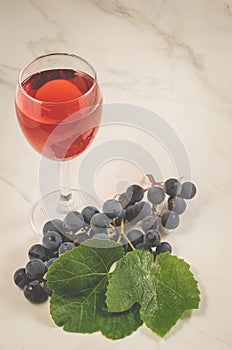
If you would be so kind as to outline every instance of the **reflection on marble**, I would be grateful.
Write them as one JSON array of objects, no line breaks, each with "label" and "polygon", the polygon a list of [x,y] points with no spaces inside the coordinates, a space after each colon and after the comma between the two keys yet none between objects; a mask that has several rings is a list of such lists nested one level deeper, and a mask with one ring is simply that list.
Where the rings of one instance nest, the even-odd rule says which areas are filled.
[{"label": "reflection on marble", "polygon": [[[0,64],[1,146],[0,180],[2,216],[3,262],[0,273],[4,277],[5,285],[1,292],[0,309],[1,344],[4,350],[21,349],[28,350],[32,348],[36,350],[51,344],[58,350],[66,348],[73,349],[91,348],[100,349],[138,349],[142,346],[147,349],[200,349],[204,346],[217,350],[232,349],[230,322],[232,315],[232,284],[230,279],[232,264],[230,248],[232,244],[230,217],[232,159],[231,155],[232,143],[232,76],[231,72],[232,52],[232,0],[175,0],[171,1],[163,0],[49,0],[0,0],[0,39],[1,45]],[[15,86],[20,69],[33,59],[41,54],[58,51],[75,53],[88,59],[96,68],[106,103],[122,102],[140,105],[162,115],[173,128],[182,140],[190,159],[193,179],[198,185],[198,197],[190,206],[179,230],[167,238],[173,245],[175,253],[183,257],[190,263],[202,290],[202,302],[200,311],[193,312],[191,317],[181,321],[163,341],[143,328],[130,337],[115,343],[106,340],[99,334],[91,336],[67,334],[52,326],[46,306],[36,308],[24,302],[20,293],[12,287],[11,276],[15,268],[26,263],[26,250],[32,242],[38,242],[38,237],[31,235],[27,218],[31,205],[38,196],[38,172],[40,159],[26,143],[17,124],[14,109]],[[106,136],[102,130],[96,139],[96,144],[105,140]],[[133,174],[125,174],[124,178],[133,179]],[[33,342],[36,337],[40,342]]]}]

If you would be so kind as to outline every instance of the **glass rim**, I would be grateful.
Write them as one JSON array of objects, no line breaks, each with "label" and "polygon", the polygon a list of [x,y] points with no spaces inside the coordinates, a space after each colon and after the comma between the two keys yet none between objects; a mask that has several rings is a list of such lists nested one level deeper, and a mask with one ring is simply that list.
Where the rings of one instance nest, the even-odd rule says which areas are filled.
[{"label": "glass rim", "polygon": [[[63,105],[71,103],[76,101],[80,101],[81,99],[86,97],[88,95],[93,91],[97,84],[97,74],[93,66],[85,59],[75,54],[74,54],[58,52],[56,53],[50,53],[42,55],[37,57],[25,66],[23,67],[19,73],[18,80],[18,85],[21,92],[28,98],[40,104],[58,105],[62,104]],[[26,92],[22,85],[22,84],[25,79],[22,82],[22,76],[25,71],[30,65],[39,60],[43,58],[51,56],[67,56],[72,57],[79,60],[83,62],[89,66],[93,72],[94,75],[93,80],[94,78],[93,84],[90,88],[90,89],[85,92],[87,93],[85,93],[79,97],[70,100],[58,102],[51,101],[51,102],[47,101],[43,101],[35,98]]]}]

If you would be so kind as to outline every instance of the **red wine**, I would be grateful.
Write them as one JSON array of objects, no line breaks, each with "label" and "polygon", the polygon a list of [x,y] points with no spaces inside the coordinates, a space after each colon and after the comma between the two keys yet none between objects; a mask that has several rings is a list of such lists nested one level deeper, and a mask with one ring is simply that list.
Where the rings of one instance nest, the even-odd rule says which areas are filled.
[{"label": "red wine", "polygon": [[16,111],[20,126],[26,138],[36,151],[48,158],[60,160],[73,158],[85,150],[91,143],[95,136],[99,126],[102,112],[102,102],[100,90],[93,78],[86,73],[69,69],[56,69],[39,72],[26,79],[22,84],[22,89],[19,89],[16,99]]}]

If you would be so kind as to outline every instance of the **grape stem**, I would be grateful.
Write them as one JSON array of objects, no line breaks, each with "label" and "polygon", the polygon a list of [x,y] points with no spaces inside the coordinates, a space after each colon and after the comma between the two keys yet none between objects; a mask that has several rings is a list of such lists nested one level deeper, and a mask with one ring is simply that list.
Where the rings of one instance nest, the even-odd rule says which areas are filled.
[{"label": "grape stem", "polygon": [[132,243],[131,242],[126,235],[124,231],[124,220],[122,220],[121,223],[121,232],[120,232],[122,236],[123,236],[130,246],[133,251],[137,250],[136,249]]},{"label": "grape stem", "polygon": [[153,216],[161,218],[163,216],[158,212],[153,212],[153,214],[152,212]]},{"label": "grape stem", "polygon": [[[150,182],[152,187],[157,185],[161,187],[164,187],[164,182],[157,182],[153,176],[152,174],[146,174],[147,177]],[[146,191],[150,188],[146,189],[144,190]]]},{"label": "grape stem", "polygon": [[114,219],[111,219],[111,226],[116,232],[117,228],[116,223],[115,224],[116,218],[112,218]]},{"label": "grape stem", "polygon": [[153,216],[157,215],[156,205],[154,204],[152,204],[152,212]]}]

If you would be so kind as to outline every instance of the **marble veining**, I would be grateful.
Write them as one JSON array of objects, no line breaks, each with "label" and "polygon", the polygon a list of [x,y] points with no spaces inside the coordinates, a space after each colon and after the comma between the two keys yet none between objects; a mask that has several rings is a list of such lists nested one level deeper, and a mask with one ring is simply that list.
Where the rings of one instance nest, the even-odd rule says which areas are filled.
[{"label": "marble veining", "polygon": [[[102,1],[94,0],[93,3],[102,10],[110,15],[119,17],[131,23],[135,26],[147,26],[159,36],[164,42],[167,46],[161,49],[161,52],[166,53],[171,59],[175,54],[175,50],[179,49],[183,51],[188,59],[188,62],[191,62],[197,76],[200,80],[210,92],[214,94],[216,98],[218,98],[228,103],[232,103],[231,98],[223,95],[219,92],[217,87],[211,82],[210,78],[206,73],[204,69],[204,58],[202,54],[198,53],[187,43],[181,40],[175,33],[175,31],[172,32],[163,30],[156,22],[150,20],[146,14],[142,13],[135,9],[128,7],[124,4],[118,0],[107,2],[109,1]],[[231,11],[230,4],[220,4],[219,2],[220,6],[220,10],[224,15],[229,16],[231,15]],[[164,7],[166,1],[162,2],[160,12]]]},{"label": "marble veining", "polygon": [[33,0],[27,0],[30,5],[37,11],[38,11],[40,16],[41,16],[50,24],[54,26],[54,27],[59,29],[62,30],[62,29],[58,22],[52,19],[48,14],[46,10],[41,6],[40,6],[38,2]]},{"label": "marble veining", "polygon": [[[30,52],[34,58],[41,54],[37,52],[42,50],[41,49],[42,46],[44,48],[43,52],[46,53],[52,52],[51,51],[50,47],[55,41],[57,47],[59,43],[59,47],[63,47],[61,46],[65,45],[66,41],[62,33],[62,32],[59,31],[57,34],[51,37],[43,37],[40,39],[36,41],[32,40],[27,43],[27,47]],[[63,50],[61,49],[59,50],[55,50],[60,52]],[[40,49],[40,50],[38,50],[38,46]]]},{"label": "marble veining", "polygon": [[217,346],[225,345],[226,349],[232,349],[232,343],[227,342],[223,340],[223,339],[218,336],[214,334],[210,334],[209,332],[203,330],[198,327],[194,326],[193,328],[198,332],[203,334],[206,338],[209,337],[214,340],[215,340],[215,342],[219,345]]},{"label": "marble veining", "polygon": [[15,87],[15,83],[17,79],[18,74],[20,70],[20,68],[13,67],[6,64],[0,64],[0,84],[4,85],[2,86],[7,86],[12,88]]},{"label": "marble veining", "polygon": [[8,177],[5,177],[0,175],[0,181],[5,184],[9,186],[17,192],[23,200],[24,200],[28,203],[32,205],[33,204],[31,200],[29,199],[27,195],[18,188],[17,184],[15,184],[8,179]]},{"label": "marble veining", "polygon": [[93,0],[93,4],[94,3],[104,11],[114,16],[122,16],[125,20],[129,20],[133,24],[137,26],[140,25],[145,25],[151,27],[151,29],[157,32],[163,39],[167,44],[169,48],[167,52],[171,55],[173,50],[178,47],[184,50],[188,55],[193,65],[198,69],[202,69],[203,67],[202,58],[197,56],[193,51],[190,46],[176,38],[174,34],[166,32],[153,22],[144,14],[132,8],[127,7],[118,0],[110,1],[103,1]]}]

